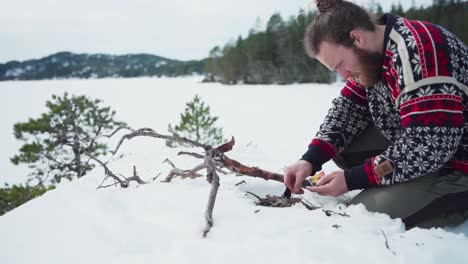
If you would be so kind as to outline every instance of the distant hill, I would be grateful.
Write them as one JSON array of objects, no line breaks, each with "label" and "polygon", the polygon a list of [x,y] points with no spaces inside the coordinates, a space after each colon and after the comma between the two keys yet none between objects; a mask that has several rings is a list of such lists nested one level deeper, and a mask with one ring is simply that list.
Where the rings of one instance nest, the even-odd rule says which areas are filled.
[{"label": "distant hill", "polygon": [[21,62],[17,61],[11,61],[4,64],[0,64],[0,81],[11,80],[30,80],[53,79],[82,78],[129,77],[152,76],[173,76],[190,75],[194,73],[203,73],[203,69],[204,61],[181,61],[169,59],[163,57],[147,54],[112,55],[102,54],[77,54],[69,52],[61,52],[36,60],[29,60]]}]

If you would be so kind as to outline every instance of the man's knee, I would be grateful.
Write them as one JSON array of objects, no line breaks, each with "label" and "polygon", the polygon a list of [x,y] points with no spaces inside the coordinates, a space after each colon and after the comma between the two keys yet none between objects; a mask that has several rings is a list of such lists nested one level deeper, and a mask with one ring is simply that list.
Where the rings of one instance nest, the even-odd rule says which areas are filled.
[{"label": "man's knee", "polygon": [[402,210],[402,206],[395,195],[390,192],[383,190],[383,188],[376,187],[364,190],[351,200],[351,204],[363,204],[368,211],[373,212],[383,213],[388,215],[393,218],[400,218],[404,217]]},{"label": "man's knee", "polygon": [[355,197],[350,204],[362,204],[370,211],[388,214],[391,218],[401,218],[407,228],[419,227],[428,228],[433,227],[452,226],[460,223],[467,219],[468,207],[468,176],[456,171],[446,175],[441,175],[437,173],[427,175],[402,183],[386,186],[375,187],[364,190]]}]

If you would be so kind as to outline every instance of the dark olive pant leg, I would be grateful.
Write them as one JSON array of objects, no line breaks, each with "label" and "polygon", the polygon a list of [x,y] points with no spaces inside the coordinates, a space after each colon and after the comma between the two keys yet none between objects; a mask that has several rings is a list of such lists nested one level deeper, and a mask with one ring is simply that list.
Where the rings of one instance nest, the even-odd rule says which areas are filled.
[{"label": "dark olive pant leg", "polygon": [[454,226],[462,223],[468,216],[468,176],[458,171],[452,171],[448,174],[442,175],[439,172],[419,177],[415,179],[402,183],[386,186],[375,187],[367,189],[355,196],[351,202],[353,204],[364,204],[367,210],[375,212],[379,212],[387,214],[393,218],[401,218],[408,229],[415,227],[429,228],[434,227]]},{"label": "dark olive pant leg", "polygon": [[361,135],[354,139],[352,143],[345,148],[343,152],[333,158],[333,160],[337,166],[344,170],[349,169],[355,166],[362,165],[367,158],[373,157],[380,154],[388,148],[389,144],[388,142],[381,133],[376,127],[372,125],[365,130]]},{"label": "dark olive pant leg", "polygon": [[[386,186],[382,186],[365,189],[350,201],[353,204],[364,204],[367,210],[377,212],[388,214],[391,218],[401,218],[407,227],[410,228],[417,226],[426,228],[458,225],[468,218],[468,176],[460,172],[456,171],[443,170],[435,173],[417,178],[403,183]],[[363,134],[355,139],[352,144],[345,149],[342,153],[333,159],[338,166],[343,169],[348,169],[354,166],[361,165],[368,158],[372,157],[381,153],[387,148],[388,144],[379,131],[374,127],[369,127]]]}]

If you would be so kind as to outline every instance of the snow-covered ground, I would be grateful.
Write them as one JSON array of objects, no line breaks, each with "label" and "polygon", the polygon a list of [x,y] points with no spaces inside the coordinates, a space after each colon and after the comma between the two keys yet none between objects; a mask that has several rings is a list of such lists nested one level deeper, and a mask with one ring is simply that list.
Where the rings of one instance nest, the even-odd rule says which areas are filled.
[{"label": "snow-covered ground", "polygon": [[[133,164],[144,179],[149,179],[161,173],[160,178],[148,185],[132,186],[126,189],[114,188],[95,190],[104,177],[102,168],[97,168],[81,180],[70,182],[64,181],[54,190],[0,217],[0,241],[1,263],[251,263],[466,263],[468,258],[468,222],[458,228],[405,231],[400,219],[391,219],[386,215],[367,212],[362,206],[345,207],[340,203],[350,198],[350,194],[336,198],[322,197],[308,192],[302,197],[311,203],[351,216],[327,215],[321,210],[310,211],[299,205],[288,208],[269,208],[255,206],[255,199],[247,191],[263,196],[267,194],[280,195],[285,188],[280,184],[249,177],[223,175],[213,215],[215,223],[207,238],[203,239],[204,214],[210,186],[204,178],[183,180],[175,179],[170,183],[159,182],[171,168],[162,161],[169,157],[179,168],[190,168],[198,162],[190,157],[176,157],[177,149],[168,149],[160,139],[136,138],[124,144],[120,150],[124,157],[110,162],[109,166],[115,172],[131,176]],[[329,85],[247,86],[226,86],[200,83],[200,78],[140,78],[136,79],[72,80],[18,82],[0,82],[0,135],[1,141],[0,162],[0,182],[25,182],[28,169],[11,165],[9,159],[21,145],[12,136],[12,124],[37,116],[45,110],[44,102],[53,94],[68,93],[99,98],[117,111],[117,117],[135,128],[150,127],[164,134],[169,123],[176,123],[187,101],[197,94],[211,107],[212,114],[217,115],[226,137],[235,136],[237,143],[229,156],[249,165],[253,165],[273,171],[278,171],[299,158],[319,126],[331,103],[341,88],[340,84]],[[323,168],[329,172],[337,167],[330,163]],[[247,183],[236,186],[243,179]]]}]

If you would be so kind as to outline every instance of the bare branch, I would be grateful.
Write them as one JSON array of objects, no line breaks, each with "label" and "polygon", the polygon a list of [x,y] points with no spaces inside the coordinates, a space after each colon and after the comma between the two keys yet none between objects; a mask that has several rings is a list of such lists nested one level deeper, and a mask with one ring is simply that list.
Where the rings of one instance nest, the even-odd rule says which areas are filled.
[{"label": "bare branch", "polygon": [[164,163],[168,163],[173,169],[176,169],[176,167],[173,162],[168,159],[166,159],[162,162]]},{"label": "bare branch", "polygon": [[242,184],[246,184],[246,182],[247,181],[243,180],[242,181],[236,184],[235,186],[238,186]]},{"label": "bare branch", "polygon": [[180,176],[182,179],[189,178],[193,179],[199,177],[200,177],[204,176],[198,173],[197,172],[206,168],[206,166],[204,163],[199,165],[190,170],[182,170],[175,167],[172,169],[166,177],[167,178],[161,182],[169,182],[176,176]]},{"label": "bare branch", "polygon": [[297,203],[302,202],[301,199],[297,198],[287,198],[279,196],[272,195],[268,195],[267,194],[265,198],[262,198],[255,194],[251,192],[247,192],[247,194],[249,194],[257,198],[258,200],[255,205],[270,207],[289,207]]},{"label": "bare branch", "polygon": [[155,181],[161,174],[162,173],[158,173],[155,177],[152,178],[152,181]]},{"label": "bare branch", "polygon": [[220,157],[222,158],[221,162],[230,170],[244,175],[261,178],[267,180],[273,180],[281,182],[284,182],[283,177],[284,179],[283,175],[276,173],[271,172],[261,169],[257,167],[250,167],[246,166],[235,160],[228,158],[225,154]]},{"label": "bare branch", "polygon": [[143,181],[137,174],[136,170],[136,166],[133,166],[133,176],[126,179],[128,181],[126,182],[135,181],[139,184],[147,184],[147,182]]},{"label": "bare branch", "polygon": [[[110,170],[105,163],[98,159],[92,156],[88,155],[89,158],[95,161],[101,165],[104,169],[106,177],[106,178],[110,177],[119,183],[122,188],[125,188],[129,186],[127,185],[125,185],[124,181],[123,181]],[[105,182],[103,181],[101,184],[97,189],[104,188],[106,188],[101,185]]]},{"label": "bare branch", "polygon": [[182,155],[186,155],[191,156],[198,159],[204,159],[205,157],[205,156],[200,154],[191,152],[186,152],[182,151],[177,154],[178,156]]},{"label": "bare branch", "polygon": [[95,139],[101,137],[105,137],[110,138],[115,135],[115,134],[121,130],[128,130],[132,132],[135,131],[134,129],[126,125],[121,125],[123,126],[120,126],[110,134],[108,135],[97,135],[95,138]]},{"label": "bare branch", "polygon": [[[98,159],[88,154],[86,154],[89,158],[97,162],[98,163],[104,168],[106,177],[105,178],[102,183],[98,187],[97,189],[111,187],[109,186],[114,186],[118,184],[123,188],[127,188],[128,187],[130,182],[133,181],[137,182],[139,184],[144,184],[148,183],[144,181],[136,174],[136,170],[134,165],[134,175],[131,177],[127,178],[122,175],[122,177],[126,180],[122,180],[109,169],[105,163]],[[114,184],[105,186],[102,185],[105,182],[108,177],[111,177],[115,182]]]},{"label": "bare branch", "polygon": [[330,210],[322,209],[323,212],[328,216],[335,215],[339,215],[345,217],[349,217],[351,216],[345,213],[340,213]]},{"label": "bare branch", "polygon": [[308,210],[315,210],[321,208],[321,207],[316,206],[311,203],[305,199],[303,198],[302,197],[301,202]]},{"label": "bare branch", "polygon": [[169,140],[176,141],[182,144],[187,144],[205,149],[205,151],[206,151],[212,148],[211,147],[183,137],[177,137],[159,134],[152,129],[150,128],[143,128],[136,130],[132,130],[132,132],[123,136],[122,137],[116,147],[114,151],[110,151],[113,155],[117,152],[122,144],[125,140],[129,140],[135,137],[138,137],[143,136],[164,139]]},{"label": "bare branch", "polygon": [[[129,140],[135,137],[150,137],[174,141],[179,143],[196,147],[202,147],[205,151],[205,155],[192,152],[179,152],[178,155],[188,155],[198,159],[204,159],[204,163],[197,166],[190,170],[182,170],[177,168],[170,160],[166,159],[164,162],[168,163],[172,168],[166,178],[163,182],[170,182],[174,176],[179,176],[183,178],[189,177],[192,178],[203,176],[198,171],[205,169],[207,170],[207,181],[211,184],[211,188],[205,212],[206,225],[203,231],[203,237],[206,237],[214,223],[213,220],[213,211],[218,190],[220,184],[217,172],[226,173],[221,168],[226,168],[231,171],[243,175],[261,178],[267,180],[274,180],[283,183],[283,175],[261,169],[257,167],[248,167],[235,160],[229,158],[224,153],[232,150],[235,143],[234,138],[222,145],[215,148],[183,137],[163,135],[156,132],[150,128],[143,128],[136,130],[126,126],[122,126],[109,135],[104,135],[100,137],[111,137],[119,131],[123,129],[129,130],[131,132],[122,136],[119,141],[114,150],[109,152],[115,155],[125,140]],[[122,180],[108,169],[106,164],[93,157],[89,156],[104,168],[106,177],[98,188],[103,188],[120,184],[121,187],[126,188],[131,180],[136,181],[141,184],[146,184],[136,174],[136,170],[134,170],[134,176],[124,180]],[[279,197],[268,196],[264,200],[269,202],[271,206],[281,207],[288,206],[301,200],[287,199]],[[106,186],[102,185],[110,176],[116,183]],[[159,175],[152,179],[154,181]]]},{"label": "bare branch", "polygon": [[391,250],[389,246],[387,237],[384,231],[381,229],[381,231],[385,239],[385,245],[388,250],[394,254],[392,255],[396,255],[396,253],[392,250]]},{"label": "bare branch", "polygon": [[262,201],[262,198],[255,194],[251,192],[247,191],[246,193],[251,195],[258,199],[260,201]]},{"label": "bare branch", "polygon": [[205,164],[207,168],[207,179],[210,184],[211,182],[211,188],[208,201],[207,207],[205,213],[206,224],[205,228],[203,232],[203,237],[205,238],[213,225],[213,219],[212,214],[219,186],[219,177],[216,172],[216,161],[215,163],[214,158],[219,152],[215,149],[207,151],[206,155]]}]

